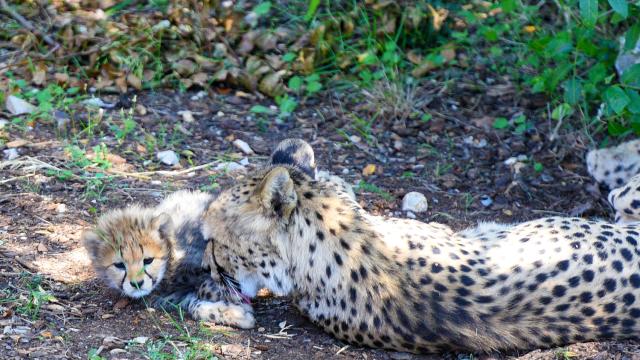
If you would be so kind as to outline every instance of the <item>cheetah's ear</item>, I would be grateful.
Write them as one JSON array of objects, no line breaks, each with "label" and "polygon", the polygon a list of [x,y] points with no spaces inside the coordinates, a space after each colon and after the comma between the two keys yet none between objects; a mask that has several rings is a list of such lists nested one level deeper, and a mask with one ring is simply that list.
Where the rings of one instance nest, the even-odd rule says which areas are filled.
[{"label": "cheetah's ear", "polygon": [[272,154],[270,160],[272,165],[290,165],[297,168],[313,178],[316,178],[316,165],[314,152],[311,146],[304,140],[295,138],[287,139],[280,142]]},{"label": "cheetah's ear", "polygon": [[171,216],[166,213],[162,213],[157,215],[151,220],[150,227],[155,230],[157,230],[161,238],[168,241],[173,235],[173,224]]},{"label": "cheetah's ear", "polygon": [[297,202],[297,197],[292,180],[287,169],[282,167],[276,167],[268,172],[257,189],[257,195],[262,206],[268,211],[272,211],[277,215],[288,219],[291,213],[295,207]]},{"label": "cheetah's ear", "polygon": [[100,250],[103,242],[100,238],[98,234],[93,230],[84,230],[81,236],[81,240],[85,248],[92,259],[98,256]]}]

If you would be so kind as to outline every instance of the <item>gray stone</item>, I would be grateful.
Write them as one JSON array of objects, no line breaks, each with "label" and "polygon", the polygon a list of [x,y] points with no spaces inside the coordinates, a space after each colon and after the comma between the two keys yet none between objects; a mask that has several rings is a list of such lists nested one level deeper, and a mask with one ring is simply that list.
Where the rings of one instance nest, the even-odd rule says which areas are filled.
[{"label": "gray stone", "polygon": [[408,211],[416,213],[426,212],[428,209],[428,202],[425,196],[418,192],[408,192],[404,197],[402,203],[402,211]]}]

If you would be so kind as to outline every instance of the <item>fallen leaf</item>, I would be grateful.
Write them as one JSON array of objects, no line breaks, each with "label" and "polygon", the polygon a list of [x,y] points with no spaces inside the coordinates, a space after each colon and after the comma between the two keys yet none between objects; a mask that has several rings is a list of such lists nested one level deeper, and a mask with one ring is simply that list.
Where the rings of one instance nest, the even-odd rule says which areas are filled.
[{"label": "fallen leaf", "polygon": [[433,61],[429,60],[426,60],[414,68],[411,73],[413,77],[417,77],[415,78],[421,77],[428,73],[430,71],[438,67]]},{"label": "fallen leaf", "polygon": [[448,62],[449,61],[453,61],[451,60],[455,59],[456,53],[455,49],[453,47],[449,46],[447,47],[445,47],[441,52],[442,57]]},{"label": "fallen leaf", "polygon": [[130,73],[130,74],[127,75],[126,79],[128,84],[134,88],[138,90],[141,90],[142,88],[142,83],[141,79],[136,76],[135,75]]},{"label": "fallen leaf", "polygon": [[115,81],[116,86],[121,93],[126,93],[128,88],[127,85],[126,77],[123,76],[118,78]]},{"label": "fallen leaf", "polygon": [[439,31],[441,28],[444,22],[448,16],[448,10],[442,8],[437,10],[433,8],[430,4],[427,4],[427,5],[429,9],[432,20],[432,25],[434,29],[434,30]]},{"label": "fallen leaf", "polygon": [[420,64],[423,60],[423,57],[414,50],[410,50],[407,54],[407,59],[411,62],[416,65]]},{"label": "fallen leaf", "polygon": [[43,85],[46,79],[46,71],[43,69],[39,68],[33,73],[32,82],[37,85]]},{"label": "fallen leaf", "polygon": [[366,177],[374,174],[376,170],[376,166],[373,164],[369,164],[365,166],[362,171],[362,175]]},{"label": "fallen leaf", "polygon": [[184,76],[188,76],[194,73],[195,73],[197,67],[196,63],[188,59],[182,59],[173,65],[173,67],[180,75]]},{"label": "fallen leaf", "polygon": [[285,89],[284,85],[282,81],[282,74],[279,70],[279,72],[275,72],[270,74],[266,76],[260,81],[259,88],[260,92],[264,94],[269,96],[274,97],[284,94]]}]

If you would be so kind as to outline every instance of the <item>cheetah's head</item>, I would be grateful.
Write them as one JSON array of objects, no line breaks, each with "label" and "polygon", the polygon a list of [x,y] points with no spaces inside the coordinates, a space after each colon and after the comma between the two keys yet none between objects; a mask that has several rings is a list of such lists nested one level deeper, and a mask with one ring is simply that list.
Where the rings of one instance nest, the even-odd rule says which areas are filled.
[{"label": "cheetah's head", "polygon": [[82,235],[83,243],[89,254],[94,268],[99,276],[110,286],[121,291],[126,295],[133,298],[138,298],[149,294],[161,281],[167,269],[170,258],[173,233],[171,217],[166,214],[155,215],[150,209],[134,206],[126,209],[113,210],[101,216],[95,228],[85,231]]},{"label": "cheetah's head", "polygon": [[307,142],[297,139],[289,139],[280,143],[272,155],[270,165],[256,175],[241,180],[234,186],[221,193],[215,201],[211,203],[204,217],[203,234],[206,238],[211,240],[205,255],[205,263],[213,269],[220,268],[238,281],[243,294],[253,297],[260,288],[266,287],[277,295],[285,295],[294,288],[289,272],[290,247],[285,245],[289,238],[288,229],[289,221],[301,195],[297,193],[295,184],[304,181],[312,181],[315,173],[315,163],[313,151]]}]

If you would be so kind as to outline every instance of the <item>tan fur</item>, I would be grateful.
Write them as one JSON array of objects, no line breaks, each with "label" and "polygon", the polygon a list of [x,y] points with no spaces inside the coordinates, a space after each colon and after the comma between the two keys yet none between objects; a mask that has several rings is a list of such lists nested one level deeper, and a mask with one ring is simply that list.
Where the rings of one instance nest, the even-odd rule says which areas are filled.
[{"label": "tan fur", "polygon": [[611,191],[608,196],[608,199],[615,212],[615,219],[616,223],[625,224],[640,223],[640,175],[635,175],[625,185]]},{"label": "tan fur", "polygon": [[82,238],[97,274],[111,287],[121,291],[127,296],[136,298],[153,294],[151,304],[168,307],[180,306],[189,312],[195,319],[212,321],[249,329],[255,325],[251,306],[242,303],[240,295],[223,285],[220,277],[212,278],[208,269],[203,267],[202,255],[207,244],[200,231],[202,214],[211,200],[211,196],[198,192],[181,191],[173,194],[156,207],[148,208],[137,206],[109,211],[100,217],[95,228],[84,232]]},{"label": "tan fur", "polygon": [[626,141],[617,146],[603,149],[596,149],[589,151],[586,157],[586,161],[588,173],[597,181],[604,184],[612,190],[621,186],[628,182],[632,177],[640,172],[640,140]]},{"label": "tan fur", "polygon": [[[207,209],[203,232],[213,243],[205,260],[221,265],[238,280],[244,293],[254,295],[257,289],[264,286],[276,293],[293,295],[297,306],[314,322],[336,337],[358,345],[415,352],[512,350],[545,347],[589,340],[637,337],[640,331],[640,249],[638,245],[640,226],[624,226],[575,218],[546,218],[513,225],[486,223],[459,233],[441,224],[371,216],[334,184],[313,180],[293,167],[269,167],[225,191]],[[298,199],[291,213],[281,211],[288,199]]]},{"label": "tan fur", "polygon": [[[170,217],[165,214],[156,215],[148,209],[136,206],[125,209],[111,211],[100,218],[95,229],[85,231],[82,236],[83,242],[90,256],[97,274],[101,277],[111,286],[124,292],[130,297],[138,297],[146,295],[161,282],[167,269],[170,268],[169,261],[171,257],[172,245],[175,241]],[[144,282],[140,289],[132,287],[130,282]],[[153,259],[153,262],[145,267],[143,263],[144,259]],[[126,271],[115,267],[119,262],[125,265]]]}]

